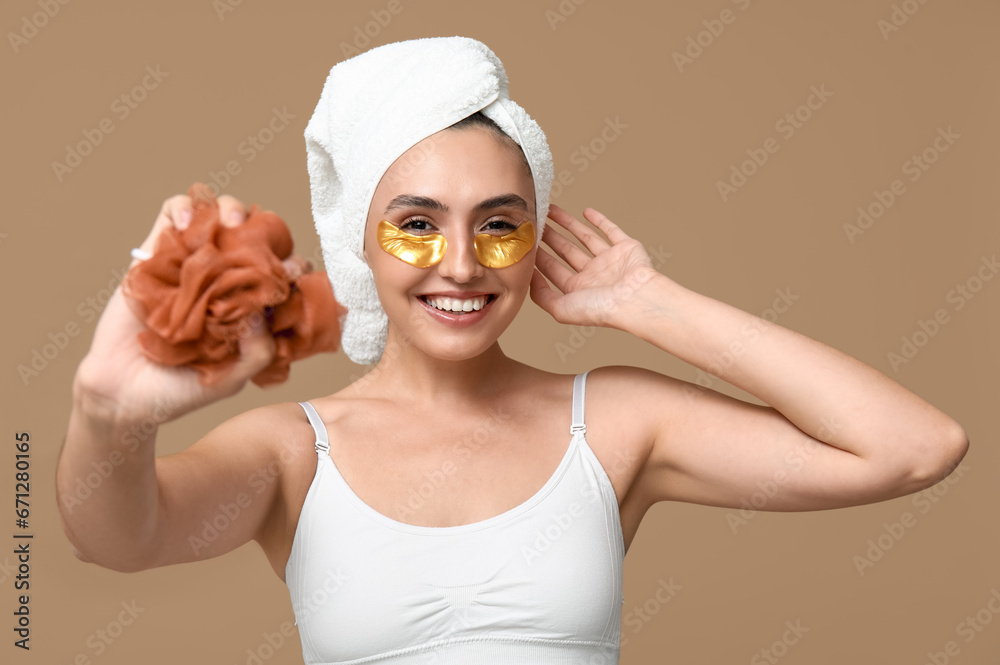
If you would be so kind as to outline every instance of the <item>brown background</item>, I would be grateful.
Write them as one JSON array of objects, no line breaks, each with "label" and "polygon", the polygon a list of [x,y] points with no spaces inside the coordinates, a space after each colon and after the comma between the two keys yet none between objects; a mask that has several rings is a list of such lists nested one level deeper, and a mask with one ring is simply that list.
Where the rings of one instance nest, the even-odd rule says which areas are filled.
[{"label": "brown background", "polygon": [[[659,504],[647,515],[626,560],[624,613],[645,605],[649,621],[625,623],[622,663],[747,663],[782,637],[787,620],[809,629],[779,663],[926,663],[951,640],[961,649],[949,662],[994,665],[1000,653],[1000,620],[987,607],[993,589],[1000,591],[995,464],[1000,279],[985,284],[959,311],[946,295],[997,251],[1000,43],[996,38],[1000,8],[993,0],[897,3],[916,13],[884,38],[877,21],[891,21],[893,2],[733,2],[723,0],[659,3],[562,0],[563,21],[550,23],[559,1],[474,3],[438,0],[402,0],[402,9],[367,45],[425,36],[468,35],[489,43],[509,69],[512,95],[547,131],[559,170],[573,178],[553,200],[574,212],[593,205],[664,256],[659,269],[690,288],[761,315],[785,288],[799,298],[777,321],[872,364],[963,423],[973,442],[961,476],[933,504],[908,497],[876,505],[822,513],[759,513],[734,534],[723,508]],[[212,0],[142,3],[119,1],[68,3],[15,52],[8,33],[3,48],[5,213],[0,225],[4,343],[0,504],[4,506],[0,562],[13,562],[13,436],[27,430],[32,438],[32,651],[12,647],[13,579],[0,568],[0,661],[64,665],[82,654],[95,664],[245,663],[292,614],[286,590],[254,544],[212,561],[125,575],[82,564],[72,556],[57,519],[52,478],[67,420],[71,379],[95,326],[86,303],[117,277],[165,199],[237,159],[242,170],[224,191],[279,212],[291,224],[300,253],[315,253],[302,133],[330,67],[387,2],[242,2],[224,14]],[[640,364],[693,382],[697,370],[617,330],[575,335],[529,303],[504,339],[507,353],[549,370],[571,373],[610,363]],[[159,452],[180,450],[225,418],[262,403],[307,399],[340,389],[359,369],[340,354],[303,361],[285,386],[267,391],[255,388],[162,428]],[[852,245],[842,228],[898,177],[907,191]],[[715,184],[771,136],[781,148],[725,202]],[[61,182],[51,166],[107,116],[116,128]],[[940,307],[951,317],[914,358],[895,370],[887,358]],[[861,576],[853,560],[908,511],[917,522]],[[736,18],[681,72],[672,57],[726,8]],[[948,126],[961,137],[914,183],[902,168]],[[169,74],[125,119],[112,109],[113,101],[142,81],[147,65]],[[275,107],[295,117],[251,163],[239,143],[266,126]],[[17,372],[60,331],[75,323],[81,331],[27,383]],[[811,85],[833,94],[789,139],[774,124],[808,100]],[[599,136],[607,117],[628,125],[585,170],[572,154]],[[132,600],[144,611],[99,655],[92,640]],[[40,9],[36,1],[12,0],[0,12],[3,32],[20,32]],[[301,663],[295,634],[263,662]],[[992,621],[968,643],[956,625],[979,612]],[[659,583],[681,586],[667,604],[655,600]],[[713,387],[747,398],[718,381]]]}]

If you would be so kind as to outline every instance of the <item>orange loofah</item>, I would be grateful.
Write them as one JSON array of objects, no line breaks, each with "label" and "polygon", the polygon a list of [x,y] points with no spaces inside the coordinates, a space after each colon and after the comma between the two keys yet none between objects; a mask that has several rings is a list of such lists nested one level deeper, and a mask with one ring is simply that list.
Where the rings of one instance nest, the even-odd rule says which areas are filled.
[{"label": "orange loofah", "polygon": [[276,215],[253,204],[244,223],[233,228],[221,225],[216,197],[208,186],[197,182],[188,189],[193,205],[191,224],[182,232],[170,226],[159,235],[152,257],[133,266],[123,281],[123,291],[131,308],[146,327],[137,337],[145,355],[154,362],[170,366],[189,366],[198,371],[201,384],[210,385],[222,379],[239,357],[239,339],[249,333],[253,320],[263,317],[276,343],[276,353],[270,365],[252,378],[259,387],[287,381],[291,362],[316,353],[337,351],[340,338],[340,320],[346,310],[335,300],[326,274],[320,271],[290,277],[282,261],[291,257],[293,244],[287,225]]}]

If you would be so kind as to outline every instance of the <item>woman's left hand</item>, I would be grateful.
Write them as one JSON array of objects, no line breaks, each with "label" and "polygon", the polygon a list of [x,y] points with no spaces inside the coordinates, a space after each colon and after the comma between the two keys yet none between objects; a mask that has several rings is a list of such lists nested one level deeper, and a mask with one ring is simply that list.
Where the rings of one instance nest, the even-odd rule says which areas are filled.
[{"label": "woman's left hand", "polygon": [[[584,209],[584,217],[603,233],[604,237],[553,203],[548,217],[565,229],[587,249],[581,248],[547,225],[541,240],[570,267],[565,266],[541,246],[538,250],[530,289],[532,300],[561,323],[576,325],[592,325],[616,327],[613,319],[641,286],[660,274],[652,266],[651,259],[642,244],[628,235],[601,213],[591,208]],[[546,278],[562,293],[550,288]]]}]

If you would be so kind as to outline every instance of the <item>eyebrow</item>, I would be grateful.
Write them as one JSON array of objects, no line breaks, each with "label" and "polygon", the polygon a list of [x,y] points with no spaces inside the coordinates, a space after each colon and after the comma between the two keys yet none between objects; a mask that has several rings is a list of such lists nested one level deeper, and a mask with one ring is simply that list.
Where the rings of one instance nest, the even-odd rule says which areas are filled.
[{"label": "eyebrow", "polygon": [[[404,194],[394,198],[385,209],[386,214],[394,210],[402,208],[420,208],[442,212],[449,212],[448,206],[438,200],[424,196],[408,194]],[[529,212],[527,202],[517,194],[510,193],[492,197],[480,202],[474,207],[473,212],[477,213],[499,208],[508,207],[517,209],[525,213]]]}]

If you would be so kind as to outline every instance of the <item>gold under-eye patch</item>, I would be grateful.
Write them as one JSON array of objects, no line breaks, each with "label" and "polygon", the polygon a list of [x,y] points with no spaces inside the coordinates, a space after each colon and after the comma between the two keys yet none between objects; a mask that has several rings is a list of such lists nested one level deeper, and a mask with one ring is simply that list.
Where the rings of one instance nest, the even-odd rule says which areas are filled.
[{"label": "gold under-eye patch", "polygon": [[431,234],[419,236],[407,233],[386,220],[381,220],[377,227],[377,237],[378,243],[383,250],[401,260],[416,267],[425,268],[437,264],[443,257],[448,242],[442,234]]},{"label": "gold under-eye patch", "polygon": [[[377,227],[377,238],[379,246],[386,252],[411,265],[422,268],[430,267],[438,263],[443,257],[447,247],[446,238],[440,234],[415,235],[407,233],[386,220],[381,220]],[[491,268],[503,268],[514,264],[526,255],[534,246],[535,236],[533,224],[529,220],[510,233],[500,237],[485,233],[475,235],[474,242],[477,259],[482,265]]]},{"label": "gold under-eye patch", "polygon": [[534,247],[535,235],[533,225],[529,220],[510,233],[499,237],[489,234],[479,234],[474,237],[474,244],[478,260],[482,265],[492,268],[503,268],[514,264],[526,255]]}]

